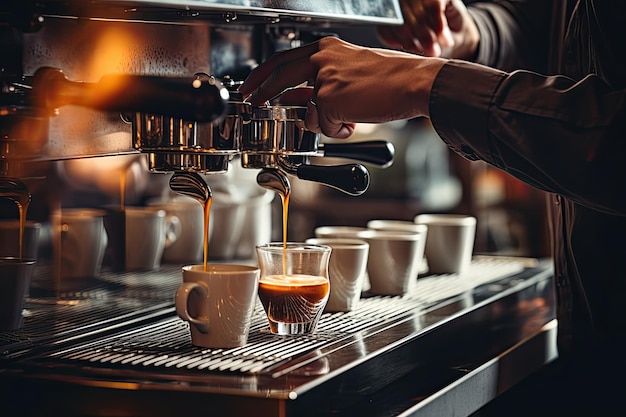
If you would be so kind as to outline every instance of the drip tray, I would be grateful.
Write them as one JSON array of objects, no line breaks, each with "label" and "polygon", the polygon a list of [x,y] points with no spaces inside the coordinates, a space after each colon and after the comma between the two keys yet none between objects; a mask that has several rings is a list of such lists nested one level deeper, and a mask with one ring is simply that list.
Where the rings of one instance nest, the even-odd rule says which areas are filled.
[{"label": "drip tray", "polygon": [[[4,360],[4,380],[11,379],[11,388],[35,390],[50,400],[45,409],[72,415],[53,394],[67,398],[80,416],[94,413],[92,400],[98,402],[100,416],[123,412],[127,415],[179,415],[188,407],[204,403],[222,415],[318,415],[321,411],[341,415],[377,391],[421,369],[426,381],[454,380],[477,368],[483,361],[535,334],[554,317],[550,267],[534,260],[477,256],[468,273],[420,277],[407,295],[394,297],[364,296],[355,310],[347,313],[324,313],[314,334],[302,336],[279,336],[270,334],[261,304],[256,306],[247,346],[231,349],[208,349],[191,346],[188,323],[178,318],[171,303],[154,296],[143,298],[130,281],[145,286],[148,281],[126,276],[105,276],[102,280],[111,291],[108,296],[119,304],[124,300],[134,300],[141,306],[135,315],[114,322],[112,326],[101,325],[95,331],[71,338],[50,336],[33,349],[20,351],[10,344],[5,347],[15,352]],[[160,271],[160,289],[169,281],[171,298],[179,282],[178,269]],[[84,332],[85,324],[73,327],[73,334]],[[424,391],[437,389],[423,383]],[[155,390],[161,393],[154,403]],[[154,294],[147,288],[144,294]]]}]

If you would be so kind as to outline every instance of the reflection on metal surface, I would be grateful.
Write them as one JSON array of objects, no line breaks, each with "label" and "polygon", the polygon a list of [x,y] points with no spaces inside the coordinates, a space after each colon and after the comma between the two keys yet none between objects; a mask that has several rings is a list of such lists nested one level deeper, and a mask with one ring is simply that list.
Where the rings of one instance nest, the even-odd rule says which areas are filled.
[{"label": "reflection on metal surface", "polygon": [[[2,348],[0,384],[13,374],[12,387],[18,380],[36,392],[41,382],[43,390],[48,381],[62,381],[76,388],[89,386],[124,388],[126,382],[135,384],[138,391],[161,389],[165,399],[170,391],[189,394],[201,392],[218,412],[247,415],[250,406],[261,415],[274,415],[274,407],[287,399],[285,416],[310,416],[313,403],[320,414],[350,410],[373,393],[401,379],[407,372],[426,367],[422,375],[425,379],[415,386],[428,395],[439,388],[433,385],[462,376],[463,372],[441,374],[439,378],[426,369],[463,369],[471,373],[485,360],[536,333],[554,316],[550,281],[551,269],[546,266],[526,267],[523,260],[488,258],[476,258],[469,273],[462,276],[452,274],[420,277],[412,291],[404,296],[363,296],[355,310],[345,313],[325,313],[319,321],[317,333],[295,337],[270,335],[262,308],[257,304],[247,346],[230,349],[201,349],[191,345],[187,325],[174,315],[171,298],[180,280],[180,268],[164,266],[158,273],[104,274],[97,280],[85,283],[85,290],[60,297],[82,300],[78,305],[27,304],[30,314],[21,332],[0,334]],[[80,401],[75,406],[89,415],[92,404]],[[110,412],[121,412],[129,404],[113,401],[117,408]],[[50,407],[62,410],[63,401],[55,400]],[[77,399],[74,389],[68,388],[67,395]],[[25,367],[31,370],[27,374],[19,371]],[[263,406],[255,401],[264,397]],[[35,287],[33,297],[40,297]]]},{"label": "reflection on metal surface", "polygon": [[90,7],[85,9],[83,0],[38,0],[36,10],[45,15],[61,15],[71,17],[86,17],[122,20],[137,20],[177,22],[210,21],[230,24],[249,23],[277,24],[283,20],[305,24],[313,22],[361,22],[395,24],[402,24],[402,18],[398,0],[305,0],[301,1],[281,0],[120,0],[93,0],[89,2]]}]

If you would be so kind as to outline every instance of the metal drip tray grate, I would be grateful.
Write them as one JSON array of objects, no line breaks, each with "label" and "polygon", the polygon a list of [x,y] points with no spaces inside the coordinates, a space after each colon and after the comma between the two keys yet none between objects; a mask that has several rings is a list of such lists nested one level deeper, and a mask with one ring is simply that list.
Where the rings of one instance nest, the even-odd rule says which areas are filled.
[{"label": "metal drip tray grate", "polygon": [[368,296],[361,299],[356,309],[347,313],[325,313],[321,318],[316,333],[303,336],[278,336],[270,334],[262,307],[257,303],[247,345],[232,349],[206,349],[192,346],[187,323],[174,316],[165,317],[156,322],[39,356],[36,361],[62,363],[74,366],[139,369],[156,371],[162,374],[167,370],[175,369],[187,372],[221,372],[232,373],[282,375],[307,364],[307,354],[317,350],[335,351],[355,342],[352,336],[358,333],[364,338],[408,320],[413,320],[416,312],[452,297],[456,297],[473,289],[519,273],[527,266],[524,260],[489,258],[477,258],[469,271],[461,276],[455,274],[420,277],[407,295],[394,297]]},{"label": "metal drip tray grate", "polygon": [[98,279],[85,279],[62,282],[56,286],[51,277],[51,267],[43,265],[38,267],[24,309],[24,326],[16,331],[0,332],[0,352],[3,357],[8,357],[41,347],[48,348],[86,334],[148,320],[165,314],[165,309],[171,308],[175,291],[180,282],[180,266],[165,266],[156,272],[143,272],[119,274],[104,271]]}]

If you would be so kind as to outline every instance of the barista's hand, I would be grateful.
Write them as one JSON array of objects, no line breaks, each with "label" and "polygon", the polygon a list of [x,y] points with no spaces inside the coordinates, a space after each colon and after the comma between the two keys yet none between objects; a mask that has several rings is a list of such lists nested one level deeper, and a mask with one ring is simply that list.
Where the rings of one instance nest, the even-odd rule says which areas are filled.
[{"label": "barista's hand", "polygon": [[[308,103],[305,125],[310,130],[335,138],[346,138],[352,135],[355,122],[375,123],[414,118],[420,116],[428,116],[428,100],[433,81],[445,60],[437,58],[425,58],[410,54],[396,51],[360,47],[332,37],[328,37],[305,46],[277,53],[252,71],[239,90],[255,107],[287,91],[280,98],[281,103]],[[312,83],[314,87],[289,90],[306,82]]]},{"label": "barista's hand", "polygon": [[479,41],[479,33],[474,21],[461,0],[401,0],[401,8],[405,24],[401,26],[382,26],[378,28],[379,36],[384,43],[391,47],[429,56],[443,56],[451,58],[468,59],[474,57]]}]

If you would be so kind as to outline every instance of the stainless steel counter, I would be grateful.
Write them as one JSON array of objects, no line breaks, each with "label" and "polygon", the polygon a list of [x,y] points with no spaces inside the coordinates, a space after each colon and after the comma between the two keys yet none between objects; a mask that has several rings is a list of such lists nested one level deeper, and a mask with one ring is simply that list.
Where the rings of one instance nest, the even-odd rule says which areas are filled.
[{"label": "stainless steel counter", "polygon": [[416,416],[469,415],[532,371],[555,358],[554,298],[550,262],[514,258],[476,257],[468,274],[420,276],[410,293],[402,297],[383,297],[364,294],[357,309],[348,313],[324,313],[315,335],[282,338],[269,333],[261,306],[256,309],[248,345],[235,349],[202,349],[191,346],[187,325],[175,315],[172,300],[180,279],[179,266],[164,266],[159,272],[128,274],[103,273],[100,279],[78,283],[60,294],[51,294],[45,270],[34,283],[26,310],[26,324],[20,331],[0,333],[0,385],[2,409],[22,415],[72,415],[179,416],[205,409],[208,415],[249,416]]}]

